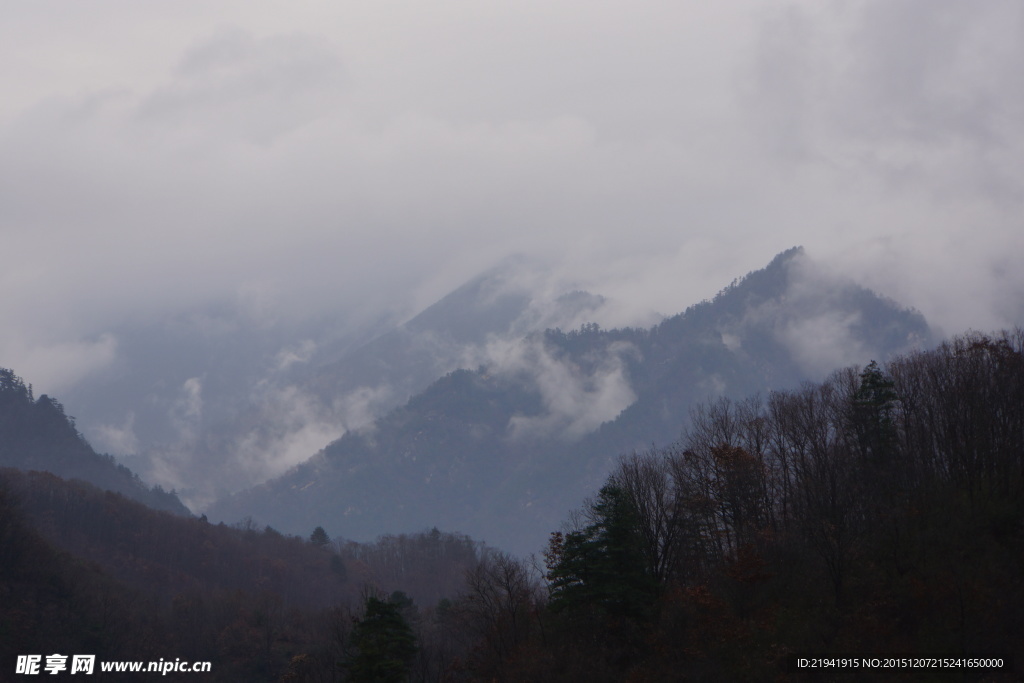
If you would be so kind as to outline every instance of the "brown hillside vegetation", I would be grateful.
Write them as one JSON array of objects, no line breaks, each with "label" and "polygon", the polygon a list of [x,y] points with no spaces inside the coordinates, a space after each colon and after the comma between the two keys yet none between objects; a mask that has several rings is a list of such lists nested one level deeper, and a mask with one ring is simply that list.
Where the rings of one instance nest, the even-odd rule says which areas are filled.
[{"label": "brown hillside vegetation", "polygon": [[210,661],[214,670],[203,679],[219,681],[275,681],[292,669],[332,677],[342,676],[354,652],[350,637],[368,597],[393,595],[423,643],[438,642],[418,655],[415,666],[424,671],[438,671],[467,648],[471,637],[436,625],[434,606],[447,597],[448,604],[464,592],[466,574],[495,552],[463,535],[437,531],[384,537],[374,543],[326,542],[283,535],[269,527],[259,528],[249,520],[230,527],[150,509],[117,493],[105,492],[83,482],[68,482],[49,473],[0,471],[0,664],[4,679],[14,671],[18,654],[65,652],[96,654],[98,660],[157,660]]}]

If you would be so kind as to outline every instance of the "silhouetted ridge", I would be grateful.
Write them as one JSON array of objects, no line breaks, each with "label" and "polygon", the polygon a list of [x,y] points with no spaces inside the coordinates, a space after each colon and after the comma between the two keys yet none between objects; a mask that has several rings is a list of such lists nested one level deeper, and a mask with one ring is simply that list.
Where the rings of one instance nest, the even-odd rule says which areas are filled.
[{"label": "silhouetted ridge", "polygon": [[80,479],[104,489],[116,491],[152,507],[183,515],[191,514],[174,493],[168,493],[158,486],[150,489],[129,469],[115,462],[111,456],[97,454],[76,429],[73,418],[65,415],[63,404],[45,394],[34,400],[31,388],[10,369],[0,368],[0,465],[25,470],[47,471],[67,479]]}]

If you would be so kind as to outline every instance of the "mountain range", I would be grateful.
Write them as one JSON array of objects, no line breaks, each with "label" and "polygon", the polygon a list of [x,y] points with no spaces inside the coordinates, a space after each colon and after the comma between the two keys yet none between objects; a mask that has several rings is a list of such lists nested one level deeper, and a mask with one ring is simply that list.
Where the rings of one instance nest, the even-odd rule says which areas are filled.
[{"label": "mountain range", "polygon": [[499,339],[510,341],[550,327],[573,327],[602,317],[602,309],[611,303],[602,297],[579,291],[553,289],[544,283],[545,273],[539,264],[523,257],[508,257],[404,322],[386,313],[360,320],[337,319],[296,321],[265,318],[246,307],[223,306],[184,313],[171,320],[131,320],[108,332],[116,342],[117,356],[108,369],[78,384],[62,398],[77,413],[83,434],[99,449],[112,453],[146,479],[177,490],[192,507],[203,507],[213,500],[280,474],[348,431],[365,426],[426,388],[430,383],[479,356],[486,344]]},{"label": "mountain range", "polygon": [[[741,397],[819,380],[834,368],[877,360],[934,343],[922,315],[819,268],[800,248],[793,248],[721,290],[717,296],[649,326],[602,329],[597,323],[613,304],[601,296],[581,291],[539,291],[525,274],[532,265],[513,259],[474,278],[402,324],[384,324],[344,342],[326,335],[307,348],[279,330],[238,351],[235,364],[216,375],[199,373],[182,383],[193,394],[173,401],[153,393],[196,371],[196,358],[228,358],[236,329],[211,347],[201,334],[176,355],[173,339],[188,336],[189,324],[154,350],[137,338],[138,347],[112,379],[94,381],[93,404],[113,403],[120,386],[122,406],[179,430],[178,440],[162,441],[160,428],[135,434],[139,455],[119,458],[97,454],[56,399],[39,397],[11,371],[3,371],[0,465],[49,471],[120,492],[155,507],[186,515],[178,491],[194,512],[231,523],[247,517],[302,536],[321,525],[334,536],[366,541],[384,533],[416,532],[433,527],[464,533],[520,554],[538,550],[549,533],[602,482],[618,456],[672,443],[687,425],[691,406],[716,397]],[[157,351],[169,359],[134,377],[129,367]],[[79,405],[90,406],[89,393],[84,386],[74,393]],[[141,483],[162,480],[169,491]]]},{"label": "mountain range", "polygon": [[[464,532],[520,554],[539,550],[546,537],[605,477],[618,455],[673,442],[687,425],[689,406],[719,396],[740,397],[817,380],[838,366],[871,361],[932,344],[931,332],[922,316],[851,282],[842,281],[819,269],[798,247],[779,254],[767,267],[735,281],[716,296],[648,328],[603,329],[591,322],[568,331],[553,327],[517,337],[486,332],[508,327],[528,306],[526,298],[488,296],[489,279],[479,279],[452,295],[455,306],[437,304],[397,333],[379,338],[318,377],[320,395],[330,396],[331,378],[376,368],[379,376],[402,376],[386,360],[404,357],[426,377],[419,350],[445,328],[449,340],[474,342],[444,346],[461,349],[461,367],[444,375],[389,413],[348,431],[309,459],[278,478],[221,500],[206,509],[212,519],[236,520],[248,516],[300,534],[322,525],[334,535],[363,540],[385,532],[414,531],[432,526]],[[577,292],[573,305],[600,306],[600,298]],[[474,329],[474,312],[492,322]],[[447,318],[446,310],[468,314],[462,320]]]}]

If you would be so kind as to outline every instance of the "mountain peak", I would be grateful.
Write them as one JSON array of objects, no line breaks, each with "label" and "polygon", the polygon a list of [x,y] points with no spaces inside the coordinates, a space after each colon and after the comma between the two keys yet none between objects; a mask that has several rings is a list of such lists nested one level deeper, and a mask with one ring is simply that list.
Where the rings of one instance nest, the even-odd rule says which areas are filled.
[{"label": "mountain peak", "polygon": [[[649,330],[631,328],[603,330],[594,325],[569,334],[556,331],[487,345],[472,368],[447,375],[375,422],[372,429],[350,434],[328,446],[321,457],[258,489],[221,502],[212,512],[232,519],[249,513],[291,530],[306,529],[328,519],[341,526],[348,537],[365,538],[428,524],[456,528],[517,551],[530,552],[529,543],[556,526],[563,513],[600,480],[617,454],[675,439],[686,424],[690,406],[718,395],[739,397],[820,379],[825,371],[904,350],[910,338],[927,330],[923,319],[852,283],[844,282],[811,263],[799,246],[777,255],[766,267],[735,281],[711,301],[701,303]],[[477,297],[485,288],[485,276],[456,296]],[[516,529],[506,528],[510,517],[521,520]]]},{"label": "mountain peak", "polygon": [[768,270],[785,266],[794,261],[802,257],[807,257],[803,246],[797,245],[777,254],[764,269]]}]

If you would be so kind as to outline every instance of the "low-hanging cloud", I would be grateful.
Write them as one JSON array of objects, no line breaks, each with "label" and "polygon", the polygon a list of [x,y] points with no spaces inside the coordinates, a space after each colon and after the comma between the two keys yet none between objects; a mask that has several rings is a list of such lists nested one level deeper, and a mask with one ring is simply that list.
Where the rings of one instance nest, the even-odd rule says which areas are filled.
[{"label": "low-hanging cloud", "polygon": [[[326,404],[304,388],[293,384],[275,385],[265,379],[252,392],[233,420],[227,423],[204,421],[201,382],[194,377],[186,382],[171,413],[177,432],[174,438],[157,446],[133,451],[127,461],[148,480],[178,491],[183,501],[194,510],[201,510],[219,497],[268,480],[305,461],[350,430],[367,428],[391,401],[389,386],[359,387],[339,397],[331,404]],[[105,446],[139,449],[140,443],[132,431],[133,421],[130,415],[122,425],[102,425],[95,431]]]},{"label": "low-hanging cloud", "polygon": [[[47,392],[57,396],[84,380],[109,368],[117,355],[117,340],[112,334],[103,334],[96,338],[74,338],[66,340],[26,339],[8,329],[0,337],[0,353],[2,357],[12,359],[10,365],[17,373]],[[0,367],[7,367],[4,361],[0,361]]]},{"label": "low-hanging cloud", "polygon": [[[890,315],[899,315],[900,304],[859,287],[855,281],[823,265],[802,250],[788,256],[784,266],[784,286],[775,296],[762,299],[756,296],[726,321],[720,332],[722,342],[731,352],[743,354],[747,344],[757,347],[770,340],[782,346],[805,378],[822,378],[837,368],[852,365],[863,365],[873,359],[885,360],[883,354],[896,349],[906,351],[922,348],[933,342],[932,335],[926,324],[908,333],[906,339],[887,338],[882,342],[877,335],[885,335]],[[900,330],[904,328],[909,319],[901,317]],[[915,315],[911,310],[906,315]]]},{"label": "low-hanging cloud", "polygon": [[509,420],[508,431],[511,438],[559,438],[574,440],[594,430],[603,423],[613,419],[637,399],[630,385],[624,357],[639,352],[633,345],[623,342],[614,342],[605,349],[591,352],[599,357],[588,359],[589,370],[583,368],[572,359],[556,355],[544,342],[543,337],[534,335],[520,340],[494,340],[483,349],[483,361],[488,371],[516,382],[520,382],[539,393],[544,411],[538,415],[515,415]]},{"label": "low-hanging cloud", "polygon": [[1002,268],[1007,253],[1019,253],[1024,244],[1019,215],[1024,203],[1024,132],[1017,123],[1024,114],[1024,85],[1013,75],[1024,58],[1024,9],[1012,3],[904,0],[853,2],[844,9],[784,2],[765,8],[754,44],[757,58],[744,72],[742,89],[749,127],[776,173],[765,177],[765,187],[777,190],[776,180],[806,194],[790,221],[819,237],[800,240],[834,269],[918,308],[948,335],[969,327],[986,328],[1020,324],[1019,309],[1007,304],[1024,280],[1021,271]]}]

